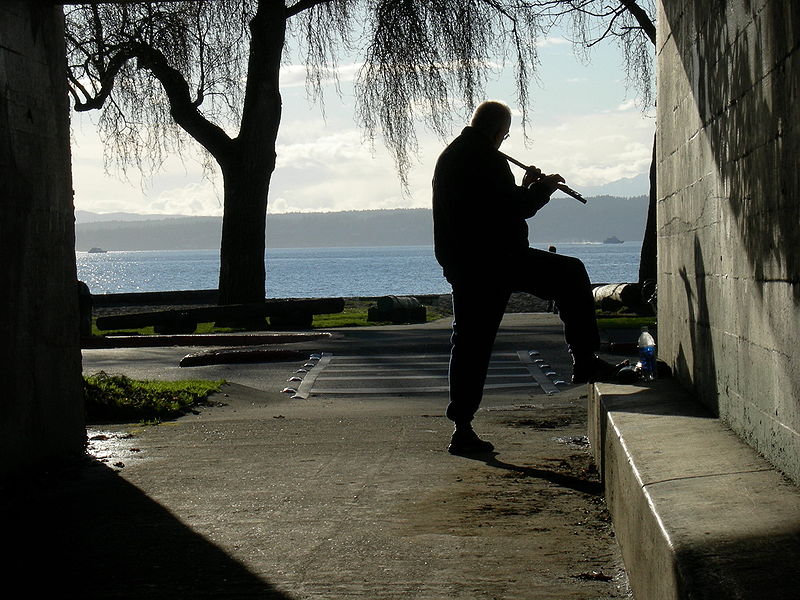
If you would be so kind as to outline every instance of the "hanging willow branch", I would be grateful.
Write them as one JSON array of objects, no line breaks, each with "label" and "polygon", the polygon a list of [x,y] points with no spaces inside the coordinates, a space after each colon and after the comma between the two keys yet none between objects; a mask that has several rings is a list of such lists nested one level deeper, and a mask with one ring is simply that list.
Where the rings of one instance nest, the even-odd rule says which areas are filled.
[{"label": "hanging willow branch", "polygon": [[487,81],[502,65],[513,66],[517,102],[525,126],[529,121],[531,99],[529,89],[539,67],[538,44],[554,26],[571,25],[577,51],[586,50],[604,39],[616,39],[623,49],[629,80],[634,82],[645,103],[651,102],[652,76],[651,46],[655,33],[651,0],[375,0],[227,0],[155,3],[89,4],[66,7],[70,93],[76,110],[101,110],[100,129],[109,160],[123,170],[132,165],[144,170],[157,169],[166,155],[183,147],[187,133],[215,155],[214,144],[236,136],[243,105],[251,30],[259,4],[281,5],[290,33],[289,41],[304,58],[309,97],[321,101],[324,84],[336,75],[339,54],[346,53],[363,63],[356,79],[356,115],[370,140],[381,137],[393,155],[401,178],[405,179],[417,142],[416,128],[421,124],[446,137],[454,115],[464,118],[483,97]]}]

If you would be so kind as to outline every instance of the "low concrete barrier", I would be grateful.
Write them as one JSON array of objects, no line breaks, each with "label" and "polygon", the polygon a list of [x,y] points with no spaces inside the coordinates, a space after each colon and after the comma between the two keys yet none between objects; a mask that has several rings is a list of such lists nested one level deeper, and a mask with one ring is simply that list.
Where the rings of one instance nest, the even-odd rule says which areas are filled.
[{"label": "low concrete barrier", "polygon": [[181,305],[216,305],[219,292],[215,289],[205,289],[203,290],[184,290],[153,292],[141,292],[96,294],[92,295],[92,302],[94,307],[140,306]]},{"label": "low concrete barrier", "polygon": [[602,310],[609,311],[616,311],[621,309],[625,309],[639,313],[646,314],[652,314],[652,309],[644,300],[642,294],[642,286],[637,283],[618,283],[614,284],[599,284],[593,286],[592,291],[596,306]]},{"label": "low concrete barrier", "polygon": [[607,500],[635,599],[640,600],[665,599],[749,599],[797,597],[800,582],[800,490],[697,402],[693,402],[673,380],[658,380],[647,386],[592,385],[589,403],[589,436],[605,487]]},{"label": "low concrete barrier", "polygon": [[427,309],[417,298],[409,296],[398,296],[391,295],[377,298],[376,306],[368,308],[368,321],[374,322],[379,321],[388,321],[394,323],[425,323],[427,316]]},{"label": "low concrete barrier", "polygon": [[326,299],[304,299],[270,300],[260,303],[193,308],[124,314],[97,318],[96,324],[98,329],[107,330],[156,326],[156,333],[187,334],[195,330],[197,323],[228,321],[244,321],[269,317],[274,328],[307,328],[311,326],[311,320],[314,314],[323,314],[340,313],[344,308],[344,298],[328,298]]}]

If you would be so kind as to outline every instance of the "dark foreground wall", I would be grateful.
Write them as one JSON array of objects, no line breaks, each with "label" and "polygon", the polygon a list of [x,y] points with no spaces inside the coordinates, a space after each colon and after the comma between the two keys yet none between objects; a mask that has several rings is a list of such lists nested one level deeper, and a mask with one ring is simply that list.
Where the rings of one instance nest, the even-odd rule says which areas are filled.
[{"label": "dark foreground wall", "polygon": [[680,379],[741,436],[796,481],[800,481],[800,185],[800,4],[796,0],[660,0],[658,43],[658,161],[659,338],[661,356],[672,363]]},{"label": "dark foreground wall", "polygon": [[81,449],[85,435],[81,392],[73,215],[62,8],[33,1],[5,0],[0,5],[0,252],[2,268],[0,292],[0,367],[2,371],[0,390],[0,477]]}]

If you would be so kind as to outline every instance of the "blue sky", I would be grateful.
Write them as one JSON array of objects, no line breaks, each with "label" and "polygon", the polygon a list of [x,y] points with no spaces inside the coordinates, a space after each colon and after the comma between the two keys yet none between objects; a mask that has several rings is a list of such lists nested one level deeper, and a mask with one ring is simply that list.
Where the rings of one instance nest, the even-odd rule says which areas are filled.
[{"label": "blue sky", "polygon": [[[611,43],[596,46],[587,65],[575,58],[570,44],[562,38],[550,37],[539,48],[540,64],[538,80],[529,87],[531,103],[527,143],[517,116],[510,135],[502,149],[512,156],[550,172],[560,172],[575,190],[591,192],[602,186],[604,191],[626,190],[626,195],[648,193],[643,175],[649,168],[655,122],[651,110],[644,112],[635,100],[635,90],[626,90],[621,52]],[[286,65],[282,72],[283,117],[278,142],[278,164],[270,188],[269,212],[278,213],[430,206],[430,179],[435,160],[447,141],[424,129],[418,129],[419,151],[409,175],[409,192],[404,195],[391,158],[378,139],[373,149],[363,140],[363,133],[354,120],[350,81],[358,66],[344,63],[340,66],[341,98],[330,88],[325,95],[325,114],[306,99],[303,65]],[[73,115],[73,171],[76,209],[88,211],[199,215],[222,215],[221,182],[217,177],[204,178],[199,155],[169,158],[162,172],[144,180],[132,170],[129,182],[104,172],[102,150],[92,122],[98,115]],[[505,71],[488,83],[486,97],[504,100],[516,111],[513,88]],[[456,135],[465,124],[463,115],[452,115],[452,135]],[[620,185],[639,175],[642,183]]]}]

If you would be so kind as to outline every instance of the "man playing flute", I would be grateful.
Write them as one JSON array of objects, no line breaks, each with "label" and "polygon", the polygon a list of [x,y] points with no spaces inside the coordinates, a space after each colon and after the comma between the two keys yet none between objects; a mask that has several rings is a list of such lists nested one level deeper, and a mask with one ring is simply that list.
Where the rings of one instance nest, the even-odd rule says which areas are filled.
[{"label": "man playing flute", "polygon": [[494,340],[512,291],[528,292],[558,305],[566,342],[573,359],[572,383],[593,382],[612,375],[616,368],[596,356],[600,343],[590,282],[584,264],[578,259],[529,247],[527,219],[547,204],[552,194],[565,181],[559,174],[543,175],[538,169],[528,168],[520,185],[516,184],[509,165],[498,149],[509,134],[512,119],[509,107],[498,101],[485,101],[476,108],[469,125],[439,156],[433,178],[433,210],[435,254],[452,289],[454,315],[449,373],[449,403],[445,414],[456,425],[448,450],[454,454],[489,452],[494,447],[474,432],[471,424],[480,404]]}]

